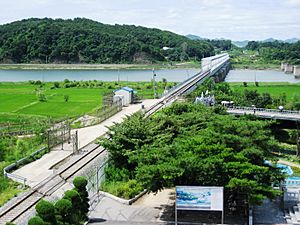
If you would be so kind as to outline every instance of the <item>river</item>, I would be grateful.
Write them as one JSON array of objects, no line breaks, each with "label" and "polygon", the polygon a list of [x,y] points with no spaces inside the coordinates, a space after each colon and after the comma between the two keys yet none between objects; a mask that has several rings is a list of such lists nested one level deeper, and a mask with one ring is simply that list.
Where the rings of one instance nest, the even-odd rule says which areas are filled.
[{"label": "river", "polygon": [[[63,81],[64,79],[75,80],[91,80],[114,81],[150,81],[153,77],[153,70],[0,70],[0,82],[16,82],[32,80],[51,81]],[[181,82],[200,71],[200,69],[162,69],[154,71],[156,75],[156,80],[159,81],[164,78],[168,81],[177,82]]]},{"label": "river", "polygon": [[[64,79],[75,80],[92,80],[115,81],[151,81],[153,74],[153,70],[0,70],[0,82],[16,82],[32,80],[51,81],[63,81]],[[280,71],[270,70],[231,70],[227,76],[225,81],[230,82],[283,82],[296,83],[300,82],[300,79],[295,79],[293,74],[286,74]],[[200,71],[197,69],[161,69],[159,70],[155,70],[156,80],[159,81],[164,78],[168,81],[177,82],[181,82]]]},{"label": "river", "polygon": [[228,82],[256,82],[254,81],[261,82],[280,82],[299,83],[300,79],[296,79],[293,74],[285,74],[284,72],[275,70],[231,70],[227,76],[226,77],[225,81]]}]

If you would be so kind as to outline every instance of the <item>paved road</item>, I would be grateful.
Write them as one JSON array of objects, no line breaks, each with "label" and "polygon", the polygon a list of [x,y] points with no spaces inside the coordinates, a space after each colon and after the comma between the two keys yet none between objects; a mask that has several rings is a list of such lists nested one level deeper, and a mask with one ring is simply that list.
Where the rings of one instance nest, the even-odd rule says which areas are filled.
[{"label": "paved road", "polygon": [[160,224],[164,224],[164,220],[171,220],[166,215],[166,209],[173,207],[174,201],[174,193],[175,193],[173,189],[166,189],[154,195],[153,193],[145,195],[135,203],[131,205],[125,205],[109,198],[105,197],[101,198],[99,204],[90,213],[89,217],[91,221],[89,224],[141,224],[145,225]]}]

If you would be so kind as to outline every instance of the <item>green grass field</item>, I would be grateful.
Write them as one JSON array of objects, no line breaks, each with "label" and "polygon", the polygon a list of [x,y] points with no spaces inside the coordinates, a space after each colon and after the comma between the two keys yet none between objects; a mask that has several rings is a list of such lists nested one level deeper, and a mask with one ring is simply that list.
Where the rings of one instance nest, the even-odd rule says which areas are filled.
[{"label": "green grass field", "polygon": [[243,83],[230,83],[230,87],[231,86],[233,90],[241,91],[248,90],[257,90],[258,93],[269,93],[273,97],[278,97],[284,93],[285,93],[287,100],[287,102],[291,102],[293,98],[294,95],[300,95],[300,83],[295,84],[285,83],[267,83],[261,82],[258,87],[254,85],[256,84],[254,83],[247,83],[249,87],[244,87]]},{"label": "green grass field", "polygon": [[[128,85],[137,91],[137,93],[145,98],[153,98],[152,84],[149,82],[144,82],[140,83],[134,82],[116,84],[115,82],[103,82],[100,87],[92,86],[94,87],[86,86],[82,87],[60,88],[51,88],[54,83],[47,83],[41,88],[37,85],[31,84],[24,82],[16,83],[4,82],[0,84],[0,122],[17,122],[21,119],[28,120],[33,117],[40,117],[45,118],[50,117],[55,119],[59,119],[67,117],[72,117],[81,115],[85,113],[90,113],[102,106],[102,96],[106,93],[112,92],[122,86]],[[36,93],[41,92],[46,96],[46,102],[39,101]],[[162,93],[163,89],[158,83],[158,93]],[[65,95],[69,96],[67,103],[64,98]],[[59,85],[63,86],[63,82]]]}]

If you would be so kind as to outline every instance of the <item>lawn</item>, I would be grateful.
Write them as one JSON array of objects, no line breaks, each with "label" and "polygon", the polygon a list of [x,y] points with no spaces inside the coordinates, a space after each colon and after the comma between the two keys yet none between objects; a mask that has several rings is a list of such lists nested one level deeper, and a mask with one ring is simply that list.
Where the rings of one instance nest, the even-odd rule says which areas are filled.
[{"label": "lawn", "polygon": [[[15,83],[7,82],[0,83],[0,123],[11,122],[15,123],[21,120],[28,121],[33,117],[38,117],[59,119],[69,117],[79,116],[83,114],[92,112],[102,106],[102,96],[106,93],[112,92],[121,87],[126,85],[136,90],[138,94],[144,98],[153,98],[153,94],[152,83],[148,82],[126,82],[121,83],[111,82],[92,81],[86,82],[76,82],[76,87],[64,88],[65,83],[60,81],[59,88],[53,88],[53,82],[46,83],[42,86],[25,82],[21,82]],[[163,90],[163,82],[157,82],[157,93],[160,94]],[[47,101],[39,101],[37,95],[40,91],[45,97]],[[68,96],[68,102],[65,101],[65,96]],[[69,84],[73,84],[71,80]]]},{"label": "lawn", "polygon": [[273,83],[269,82],[271,83],[259,83],[259,87],[255,86],[255,83],[247,83],[248,87],[244,87],[243,83],[230,83],[230,87],[231,86],[233,90],[241,91],[248,90],[257,90],[258,93],[269,93],[273,97],[279,97],[279,96],[284,94],[285,93],[287,101],[287,102],[291,102],[294,96],[295,95],[299,95],[300,98],[300,83],[295,84],[285,83]]}]

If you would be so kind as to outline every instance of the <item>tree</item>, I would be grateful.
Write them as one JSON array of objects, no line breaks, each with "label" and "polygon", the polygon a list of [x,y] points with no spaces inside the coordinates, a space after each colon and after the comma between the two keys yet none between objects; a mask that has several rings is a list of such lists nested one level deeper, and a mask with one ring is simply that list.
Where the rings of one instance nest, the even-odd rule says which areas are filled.
[{"label": "tree", "polygon": [[274,159],[270,151],[276,147],[276,142],[270,132],[268,122],[257,121],[247,117],[237,118],[232,116],[215,114],[213,110],[200,105],[186,104],[174,104],[154,116],[146,118],[136,115],[131,118],[127,118],[124,123],[116,125],[110,129],[109,136],[110,138],[102,142],[111,155],[110,164],[122,171],[127,170],[130,175],[128,179],[135,179],[150,191],[157,191],[163,188],[178,185],[224,186],[226,191],[226,206],[238,198],[242,198],[244,205],[261,202],[266,197],[273,198],[280,193],[271,187],[280,183],[283,177],[279,169],[264,164],[264,159]]},{"label": "tree", "polygon": [[81,220],[82,220],[82,216],[81,207],[82,202],[81,198],[79,194],[76,190],[69,190],[65,192],[63,199],[69,200],[72,204],[72,218],[71,218],[74,224],[80,224]]},{"label": "tree", "polygon": [[64,223],[67,223],[72,224],[72,204],[70,200],[66,199],[61,199],[55,203],[55,206],[56,212],[58,215],[58,220]]},{"label": "tree", "polygon": [[87,220],[88,219],[87,214],[89,211],[89,202],[88,193],[86,187],[88,183],[85,177],[79,176],[73,180],[73,183],[75,187],[75,189],[79,194],[81,201],[80,207],[80,211],[82,215],[82,219],[85,220]]},{"label": "tree", "polygon": [[46,201],[42,199],[36,206],[35,208],[36,208],[37,215],[44,221],[51,224],[52,225],[56,225],[57,223],[55,215],[55,209],[54,205],[50,202]]},{"label": "tree", "polygon": [[28,225],[46,225],[46,224],[41,217],[37,216],[36,216],[32,218],[28,221]]},{"label": "tree", "polygon": [[67,102],[68,102],[69,99],[69,95],[64,95],[64,101]]}]

